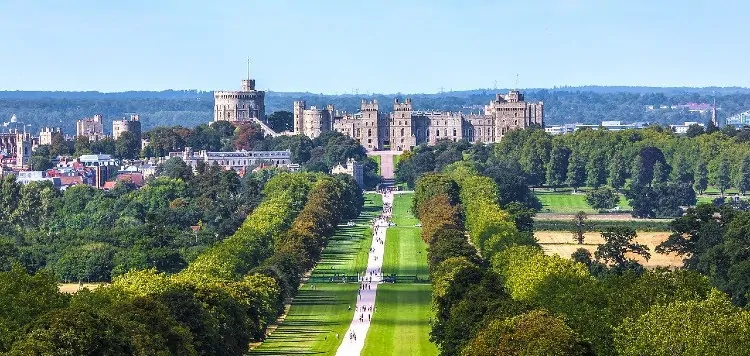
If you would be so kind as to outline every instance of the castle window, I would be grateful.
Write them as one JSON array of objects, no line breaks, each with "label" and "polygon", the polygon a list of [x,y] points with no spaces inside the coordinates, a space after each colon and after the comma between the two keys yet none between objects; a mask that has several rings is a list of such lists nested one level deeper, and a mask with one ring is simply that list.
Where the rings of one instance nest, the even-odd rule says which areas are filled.
[{"label": "castle window", "polygon": [[453,136],[457,136],[457,132],[456,129],[453,129]]},{"label": "castle window", "polygon": [[440,132],[439,129],[436,129],[436,137],[439,137],[440,136]]},{"label": "castle window", "polygon": [[403,138],[404,134],[404,128],[401,128],[400,133],[400,134]]},{"label": "castle window", "polygon": [[448,134],[447,129],[444,129],[444,136],[448,136]]},{"label": "castle window", "polygon": [[487,135],[488,137],[491,133],[491,132],[490,128],[487,128]]},{"label": "castle window", "polygon": [[368,137],[371,137],[372,135],[371,129],[368,129]]}]

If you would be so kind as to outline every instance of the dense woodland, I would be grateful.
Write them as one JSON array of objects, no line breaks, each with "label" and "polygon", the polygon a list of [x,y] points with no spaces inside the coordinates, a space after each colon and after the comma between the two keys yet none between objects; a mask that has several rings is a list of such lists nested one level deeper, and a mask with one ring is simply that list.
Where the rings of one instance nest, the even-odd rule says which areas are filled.
[{"label": "dense woodland", "polygon": [[[212,121],[213,113],[213,93],[193,91],[100,93],[96,92],[0,92],[0,118],[5,122],[13,113],[22,121],[31,125],[34,132],[45,126],[60,126],[67,133],[75,133],[75,121],[98,114],[104,115],[106,131],[111,129],[111,121],[122,118],[125,113],[139,113],[145,130],[160,126],[172,126],[179,125],[191,127]],[[646,110],[646,105],[679,105],[691,102],[702,103],[712,103],[715,95],[719,109],[718,114],[720,121],[727,117],[750,109],[750,92],[742,88],[670,88],[584,87],[580,88],[534,89],[525,90],[526,101],[545,101],[545,123],[552,124],[581,122],[591,124],[606,120],[618,120],[628,122],[649,122],[661,124],[680,124],[686,121],[707,122],[708,116],[681,110]],[[324,106],[331,103],[339,110],[356,113],[362,99],[377,99],[384,111],[390,111],[394,97],[405,98],[406,94],[329,95],[306,93],[288,93],[268,92],[266,96],[266,109],[268,113],[279,111],[291,111],[295,100],[304,100],[310,105]],[[506,93],[507,89],[485,89],[470,91],[407,95],[413,99],[415,110],[432,110],[477,112],[498,93]]]},{"label": "dense woodland", "polygon": [[[606,239],[593,256],[579,250],[575,260],[545,255],[533,238],[517,229],[512,217],[497,204],[500,198],[495,192],[501,191],[491,178],[479,175],[469,162],[448,165],[442,173],[428,173],[417,181],[414,208],[424,225],[423,238],[429,245],[428,255],[436,316],[431,335],[443,355],[496,355],[500,354],[567,355],[712,355],[745,354],[750,346],[750,312],[732,303],[729,296],[713,287],[708,278],[692,270],[645,270],[624,253],[648,254],[637,244],[633,243],[635,232],[626,227],[609,229],[601,234]],[[700,221],[713,212],[709,206],[701,206],[702,211],[673,224],[676,238],[668,246],[695,251],[693,244],[704,244],[709,237],[722,238],[707,232],[719,226],[725,227],[724,244],[747,250],[748,243],[736,243],[746,227],[718,220]],[[698,235],[680,235],[689,222],[700,225]],[[732,268],[742,266],[747,263],[732,259]],[[735,251],[735,256],[747,262],[747,255]],[[726,251],[727,247],[714,246],[714,251]]]},{"label": "dense woodland", "polygon": [[[13,261],[18,261],[28,271],[46,270],[62,281],[107,281],[132,269],[155,268],[159,271],[173,273],[181,270],[205,249],[233,234],[260,201],[267,181],[282,170],[266,169],[240,177],[235,171],[225,171],[216,166],[198,165],[196,174],[181,158],[171,158],[158,168],[158,178],[152,179],[141,189],[121,181],[110,192],[83,185],[71,187],[62,192],[47,182],[37,182],[25,185],[16,182],[14,176],[6,176],[0,182],[0,267],[7,270]],[[202,125],[191,130],[180,127],[159,127],[147,133],[152,139],[152,146],[146,150],[179,151],[189,144],[197,150],[242,149],[291,150],[294,163],[300,163],[305,172],[328,172],[335,165],[353,157],[365,164],[365,185],[372,188],[379,182],[376,163],[368,158],[363,148],[356,141],[337,133],[327,133],[313,140],[303,136],[264,138],[257,127],[249,125],[236,127],[226,123]],[[72,146],[61,140],[54,140],[52,146],[43,146],[35,152],[31,162],[39,169],[50,168],[52,155],[62,154],[111,153],[107,150],[99,151],[103,141],[91,142],[79,139]],[[111,145],[117,155],[118,141]]]},{"label": "dense woodland", "polygon": [[704,132],[696,130],[694,134],[681,137],[656,125],[643,130],[630,130],[614,132],[603,130],[582,130],[570,135],[550,136],[540,129],[510,131],[499,144],[491,145],[471,145],[465,142],[452,143],[444,142],[433,147],[421,146],[403,155],[396,169],[396,180],[412,186],[418,177],[426,172],[440,171],[446,166],[467,156],[482,174],[495,178],[502,191],[513,192],[518,191],[527,196],[518,199],[531,208],[539,208],[521,186],[557,188],[568,187],[576,189],[586,186],[595,207],[605,210],[616,205],[616,190],[628,197],[634,217],[671,217],[682,216],[684,206],[696,205],[696,194],[702,194],[711,187],[724,194],[732,188],[744,195],[750,188],[750,132],[726,127],[719,130],[710,126]]},{"label": "dense woodland", "polygon": [[243,355],[250,341],[263,339],[267,325],[274,321],[283,308],[283,301],[296,293],[302,273],[312,267],[319,257],[321,249],[340,221],[358,216],[363,202],[361,192],[350,176],[331,177],[315,173],[281,173],[268,180],[263,188],[262,200],[242,224],[231,236],[203,251],[184,269],[176,273],[162,273],[155,269],[134,269],[114,279],[112,284],[92,292],[84,291],[69,297],[57,291],[57,279],[44,269],[31,276],[17,262],[6,272],[0,272],[0,351],[11,355],[48,354],[105,355]]}]

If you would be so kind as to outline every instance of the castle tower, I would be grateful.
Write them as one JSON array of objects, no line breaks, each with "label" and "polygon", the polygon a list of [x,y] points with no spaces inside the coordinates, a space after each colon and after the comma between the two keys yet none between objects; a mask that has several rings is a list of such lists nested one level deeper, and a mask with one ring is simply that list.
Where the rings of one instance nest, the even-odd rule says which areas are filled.
[{"label": "castle tower", "polygon": [[394,99],[394,108],[391,115],[390,126],[390,131],[386,130],[389,135],[387,142],[392,150],[401,151],[407,150],[416,145],[416,140],[413,136],[414,132],[414,126],[412,120],[412,111],[413,113],[412,103],[410,98],[406,98],[404,103],[400,103],[398,99]]},{"label": "castle tower", "polygon": [[265,91],[260,91],[255,89],[255,80],[250,78],[242,80],[241,91],[218,91],[214,92],[215,107],[214,108],[214,121],[245,122],[255,120],[265,122]]},{"label": "castle tower", "polygon": [[362,137],[360,140],[361,145],[368,150],[376,150],[380,149],[380,136],[379,107],[377,99],[373,99],[373,102],[362,101],[360,111],[361,116],[359,120],[358,127],[362,133]]},{"label": "castle tower", "polygon": [[303,116],[304,118],[304,111],[306,107],[305,101],[294,101],[293,114],[294,134],[297,135],[305,134]]},{"label": "castle tower", "polygon": [[24,133],[16,132],[16,168],[25,168],[29,165],[29,160],[32,154],[32,140],[30,134]]}]

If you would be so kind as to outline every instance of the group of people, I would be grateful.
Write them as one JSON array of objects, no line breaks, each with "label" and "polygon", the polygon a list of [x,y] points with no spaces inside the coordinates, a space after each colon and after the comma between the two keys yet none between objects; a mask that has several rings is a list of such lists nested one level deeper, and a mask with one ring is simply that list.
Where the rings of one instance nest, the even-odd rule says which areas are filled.
[{"label": "group of people", "polygon": [[[354,309],[355,313],[355,317],[352,326],[348,332],[351,345],[344,349],[347,352],[355,352],[357,345],[357,336],[356,332],[366,332],[367,324],[361,324],[370,322],[374,313],[377,309],[374,305],[375,301],[374,294],[369,294],[375,289],[372,283],[378,283],[382,274],[379,258],[384,247],[385,238],[384,234],[385,230],[389,224],[389,219],[392,211],[392,207],[390,203],[384,202],[383,207],[383,211],[379,217],[373,219],[373,243],[369,250],[368,268],[362,274],[358,274],[357,278],[359,282],[359,286],[357,302]],[[391,192],[385,190],[381,191],[385,202]],[[348,310],[353,310],[350,304]],[[339,353],[343,352],[340,348]]]}]

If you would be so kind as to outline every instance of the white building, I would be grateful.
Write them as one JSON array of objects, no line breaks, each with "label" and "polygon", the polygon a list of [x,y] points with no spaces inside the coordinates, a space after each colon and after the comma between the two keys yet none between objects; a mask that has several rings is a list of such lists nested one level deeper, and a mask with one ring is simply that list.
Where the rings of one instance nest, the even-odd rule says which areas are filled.
[{"label": "white building", "polygon": [[696,122],[684,122],[684,124],[682,125],[670,125],[670,130],[677,134],[686,134],[690,126],[695,125],[697,125],[704,128],[704,124]]},{"label": "white building", "polygon": [[621,121],[603,121],[599,124],[586,124],[580,123],[557,125],[549,126],[545,126],[545,132],[551,135],[556,135],[572,133],[575,131],[583,129],[606,129],[610,131],[619,131],[631,129],[642,129],[648,127],[649,123],[644,122],[624,123]]},{"label": "white building", "polygon": [[280,167],[288,167],[292,164],[290,151],[246,151],[224,152],[212,152],[204,150],[194,152],[190,147],[186,147],[183,152],[169,152],[169,158],[175,157],[179,157],[195,170],[200,160],[208,165],[216,164],[225,169],[231,169],[237,171],[242,171],[248,168],[262,165]]},{"label": "white building", "polygon": [[90,155],[81,155],[78,159],[79,162],[83,164],[83,166],[87,167],[110,166],[119,166],[119,161],[115,159],[109,154],[94,154]]},{"label": "white building", "polygon": [[24,184],[28,184],[32,182],[49,181],[54,185],[58,187],[61,185],[61,181],[59,177],[47,177],[46,171],[19,171],[17,174],[17,182]]}]

